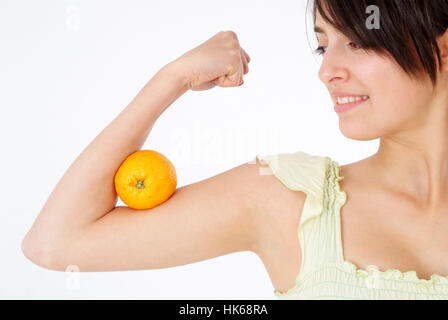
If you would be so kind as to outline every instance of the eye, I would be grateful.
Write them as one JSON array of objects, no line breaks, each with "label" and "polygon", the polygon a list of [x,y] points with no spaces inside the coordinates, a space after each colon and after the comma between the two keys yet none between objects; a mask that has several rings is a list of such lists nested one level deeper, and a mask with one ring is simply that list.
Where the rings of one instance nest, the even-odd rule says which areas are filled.
[{"label": "eye", "polygon": [[319,55],[323,55],[325,52],[324,48],[328,48],[325,46],[320,46],[314,50],[314,53]]},{"label": "eye", "polygon": [[358,49],[362,49],[364,48],[360,45],[356,43],[352,42],[350,42],[349,45],[350,46],[355,49],[360,50]]},{"label": "eye", "polygon": [[[324,55],[324,54],[326,51],[327,46],[320,46],[314,50],[314,53],[320,55]],[[353,42],[349,42],[348,45],[354,49],[356,50],[360,50],[364,48],[363,46]]]}]

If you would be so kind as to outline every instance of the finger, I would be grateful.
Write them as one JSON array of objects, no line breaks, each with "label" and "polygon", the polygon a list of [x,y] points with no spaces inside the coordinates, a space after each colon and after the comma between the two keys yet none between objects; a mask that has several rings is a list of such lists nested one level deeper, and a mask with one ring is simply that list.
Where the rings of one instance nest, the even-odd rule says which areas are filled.
[{"label": "finger", "polygon": [[235,79],[235,75],[233,75],[233,78],[229,78],[232,76],[224,75],[215,80],[215,84],[221,87],[229,87],[236,86],[238,83],[239,79],[238,77],[236,81]]},{"label": "finger", "polygon": [[244,84],[244,79],[242,74],[240,82],[238,86],[240,86]]},{"label": "finger", "polygon": [[241,48],[244,55],[246,59],[246,60],[248,64],[251,60],[250,56],[249,56],[245,50]]},{"label": "finger", "polygon": [[243,59],[241,59],[240,64],[238,71],[238,76],[239,74],[238,81],[236,84],[238,86],[242,85],[244,81],[243,78],[244,70],[244,66]]},{"label": "finger", "polygon": [[240,86],[244,83],[243,74],[244,76],[244,66],[243,59],[241,59],[239,71],[240,76],[237,85]]},{"label": "finger", "polygon": [[237,86],[241,83],[241,79],[243,71],[243,64],[241,59],[239,59],[239,63],[238,66],[235,66],[235,69],[233,73],[227,75],[227,76],[224,81],[225,86]]},{"label": "finger", "polygon": [[243,64],[243,74],[247,74],[249,70],[248,63],[245,55],[242,52],[242,56],[241,54],[242,58]]},{"label": "finger", "polygon": [[223,76],[221,76],[218,78],[214,80],[214,83],[219,86],[224,86],[224,84],[226,77],[224,74]]}]

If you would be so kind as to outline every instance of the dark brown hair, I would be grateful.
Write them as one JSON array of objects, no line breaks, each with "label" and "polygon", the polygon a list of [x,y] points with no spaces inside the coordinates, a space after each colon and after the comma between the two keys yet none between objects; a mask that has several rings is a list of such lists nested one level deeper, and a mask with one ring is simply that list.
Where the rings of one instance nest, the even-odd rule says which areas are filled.
[{"label": "dark brown hair", "polygon": [[[392,57],[409,76],[417,78],[422,74],[428,74],[434,86],[437,82],[437,74],[441,64],[440,50],[437,43],[437,39],[444,34],[448,27],[448,0],[311,0],[314,5],[312,10],[314,25],[316,20],[317,11],[325,21],[367,52],[373,51],[379,54]],[[370,29],[366,27],[366,20],[370,15],[365,11],[369,5],[376,5],[380,13],[379,17],[380,29]]]}]

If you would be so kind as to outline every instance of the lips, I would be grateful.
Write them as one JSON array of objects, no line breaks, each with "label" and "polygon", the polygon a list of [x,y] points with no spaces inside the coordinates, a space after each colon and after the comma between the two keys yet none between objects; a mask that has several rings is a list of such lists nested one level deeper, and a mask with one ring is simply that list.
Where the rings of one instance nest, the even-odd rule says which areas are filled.
[{"label": "lips", "polygon": [[332,91],[331,93],[332,97],[336,98],[339,97],[360,97],[365,96],[364,94],[358,95],[360,94],[355,94],[348,92],[336,91]]},{"label": "lips", "polygon": [[342,104],[335,104],[334,107],[335,112],[340,113],[342,113],[350,110],[369,100],[371,98],[366,98],[368,99]]}]

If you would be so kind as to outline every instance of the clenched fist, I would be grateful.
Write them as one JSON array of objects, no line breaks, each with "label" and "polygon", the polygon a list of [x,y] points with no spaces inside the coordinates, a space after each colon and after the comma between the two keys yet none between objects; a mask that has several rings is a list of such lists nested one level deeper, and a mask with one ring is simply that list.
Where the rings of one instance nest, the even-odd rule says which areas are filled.
[{"label": "clenched fist", "polygon": [[243,75],[249,72],[248,64],[250,61],[250,57],[240,45],[236,33],[232,31],[221,31],[203,43],[187,52],[174,61],[176,65],[176,69],[183,73],[187,80],[189,89],[197,91],[210,89],[216,85],[222,87],[230,87],[239,86],[244,83]]}]

